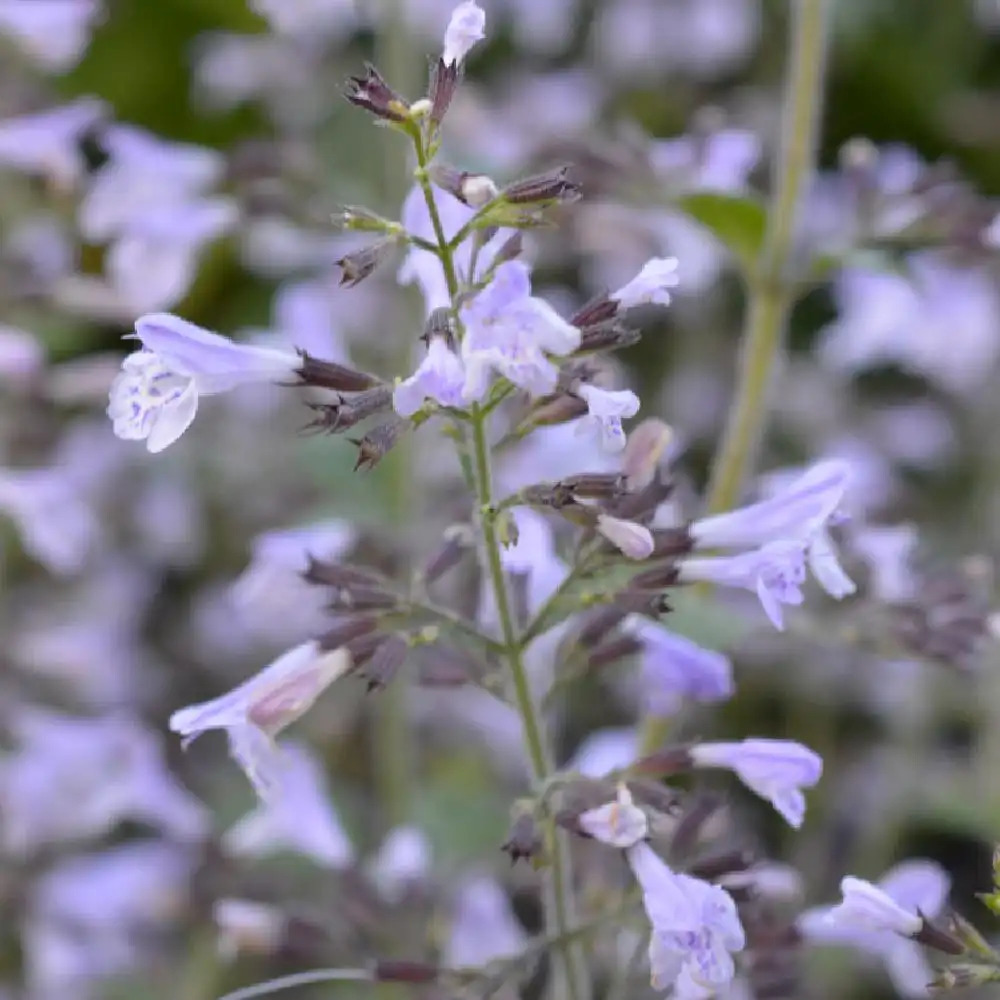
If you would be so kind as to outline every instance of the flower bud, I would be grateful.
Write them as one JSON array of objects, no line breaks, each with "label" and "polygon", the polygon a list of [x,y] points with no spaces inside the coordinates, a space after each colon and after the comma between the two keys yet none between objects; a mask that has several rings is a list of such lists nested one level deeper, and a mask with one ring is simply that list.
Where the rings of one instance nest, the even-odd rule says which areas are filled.
[{"label": "flower bud", "polygon": [[321,650],[332,650],[337,649],[376,631],[378,627],[378,619],[372,616],[364,617],[359,616],[347,619],[321,635],[316,640]]},{"label": "flower bud", "polygon": [[636,560],[643,560],[652,555],[655,547],[653,537],[648,528],[634,522],[618,518],[602,513],[597,518],[597,530],[627,557]]},{"label": "flower bud", "polygon": [[358,455],[354,470],[374,468],[397,443],[412,426],[409,420],[397,417],[372,429],[362,439],[349,439],[358,449]]},{"label": "flower bud", "polygon": [[589,301],[570,318],[570,323],[585,332],[588,328],[604,326],[609,321],[615,318],[619,310],[619,304],[605,294]]},{"label": "flower bud", "polygon": [[558,203],[570,203],[579,199],[582,193],[580,186],[569,178],[570,167],[566,165],[517,181],[507,186],[502,193],[505,202],[512,205],[544,205]]},{"label": "flower bud", "polygon": [[582,330],[579,350],[575,351],[575,356],[620,350],[633,346],[639,342],[642,336],[640,331],[614,322],[610,322],[590,327]]},{"label": "flower bud", "polygon": [[379,644],[365,664],[362,672],[367,682],[367,692],[384,689],[394,678],[405,661],[410,649],[409,644],[403,636],[396,634],[389,637]]},{"label": "flower bud", "polygon": [[380,385],[381,381],[378,377],[346,367],[336,363],[315,358],[306,351],[299,351],[302,361],[296,372],[302,385],[344,392],[360,392]]},{"label": "flower bud", "polygon": [[400,235],[402,228],[399,223],[390,221],[363,207],[351,206],[345,206],[332,216],[334,224],[339,228],[352,231],[376,232],[388,235]]},{"label": "flower bud", "polygon": [[522,859],[532,862],[539,858],[543,851],[543,838],[533,811],[522,804],[515,804],[508,838],[500,849],[509,855],[512,865]]},{"label": "flower bud", "polygon": [[350,429],[367,418],[390,409],[394,392],[391,386],[379,385],[371,389],[348,397],[342,397],[334,404],[307,404],[312,411],[319,415],[303,429],[320,432],[337,433]]},{"label": "flower bud", "polygon": [[397,596],[378,587],[350,585],[336,589],[327,607],[331,611],[338,612],[392,610],[398,606],[399,600]]},{"label": "flower bud", "polygon": [[461,64],[457,62],[453,63],[447,63],[439,58],[432,70],[428,94],[428,98],[431,104],[430,119],[435,127],[439,127],[443,121],[449,109],[461,77]]},{"label": "flower bud", "polygon": [[656,475],[661,460],[673,438],[673,429],[663,421],[656,418],[650,418],[640,422],[630,433],[623,455],[622,469],[630,492],[636,492],[644,489],[652,483]]},{"label": "flower bud", "polygon": [[606,641],[591,651],[587,660],[587,665],[590,670],[596,671],[635,655],[643,649],[642,642],[633,636],[621,635]]},{"label": "flower bud", "polygon": [[359,249],[340,258],[335,262],[341,269],[341,276],[340,285],[354,287],[373,273],[378,266],[396,246],[396,238],[389,238]]},{"label": "flower bud", "polygon": [[433,583],[459,564],[474,548],[475,540],[471,528],[467,523],[450,525],[445,531],[442,544],[426,563],[422,573],[422,579],[427,583]]},{"label": "flower bud", "polygon": [[368,111],[380,119],[400,123],[407,121],[410,116],[410,109],[408,104],[402,97],[392,90],[374,66],[366,64],[366,75],[362,77],[357,76],[349,78],[344,94],[349,102]]}]

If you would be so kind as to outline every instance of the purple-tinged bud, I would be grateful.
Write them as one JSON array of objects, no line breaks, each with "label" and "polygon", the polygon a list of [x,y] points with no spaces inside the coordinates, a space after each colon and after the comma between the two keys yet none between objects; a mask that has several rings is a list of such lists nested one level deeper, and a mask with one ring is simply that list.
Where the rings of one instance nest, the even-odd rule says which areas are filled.
[{"label": "purple-tinged bud", "polygon": [[409,644],[403,636],[397,634],[388,637],[378,645],[366,663],[362,672],[367,682],[367,692],[382,690],[393,680],[405,661],[410,649]]},{"label": "purple-tinged bud", "polygon": [[598,531],[627,557],[636,560],[644,560],[654,553],[655,546],[654,539],[648,528],[634,522],[621,519],[603,513],[598,515],[596,526]]},{"label": "purple-tinged bud", "polygon": [[316,638],[316,642],[321,650],[327,651],[341,648],[362,637],[376,632],[379,626],[379,619],[373,616],[365,617],[360,616],[347,619]]},{"label": "purple-tinged bud", "polygon": [[389,410],[392,402],[393,392],[391,386],[379,385],[371,389],[348,397],[342,397],[334,404],[307,404],[310,410],[319,415],[303,429],[316,432],[338,433],[348,430],[367,418]]},{"label": "purple-tinged bud", "polygon": [[571,203],[580,199],[582,192],[580,186],[569,178],[570,167],[566,165],[515,182],[502,189],[503,200],[509,205],[542,206]]},{"label": "purple-tinged bud", "polygon": [[684,857],[690,854],[704,837],[712,822],[725,804],[723,797],[713,794],[703,794],[694,799],[683,814],[675,827],[671,841],[671,851],[675,856]]},{"label": "purple-tinged bud", "polygon": [[432,69],[428,93],[428,98],[431,104],[430,119],[435,127],[440,127],[449,109],[461,78],[461,69],[459,63],[445,63],[444,59],[439,59]]},{"label": "purple-tinged bud", "polygon": [[540,858],[543,852],[544,844],[537,820],[532,809],[520,804],[515,804],[509,834],[501,849],[510,856],[512,866],[522,859],[530,863]]},{"label": "purple-tinged bud", "polygon": [[350,656],[350,670],[355,673],[368,662],[385,638],[380,632],[372,632],[349,641],[343,647]]},{"label": "purple-tinged bud", "polygon": [[683,801],[682,795],[678,790],[660,782],[653,780],[629,777],[627,781],[627,785],[635,800],[665,816],[675,817],[680,815]]},{"label": "purple-tinged bud", "polygon": [[584,613],[582,617],[582,624],[576,638],[577,643],[585,647],[596,647],[625,619],[630,612],[627,608],[617,604],[612,604],[605,607],[598,608]]},{"label": "purple-tinged bud", "polygon": [[493,268],[499,267],[502,264],[517,259],[523,252],[523,236],[519,230],[510,235],[499,248],[493,258]]},{"label": "purple-tinged bud", "polygon": [[375,67],[366,63],[366,76],[349,77],[344,94],[349,102],[368,111],[380,119],[400,123],[410,120],[410,105],[399,95],[391,89]]},{"label": "purple-tinged bud", "polygon": [[381,580],[374,572],[364,568],[326,561],[309,556],[307,567],[302,576],[306,582],[322,586],[330,586],[339,588],[353,586],[378,586]]},{"label": "purple-tinged bud", "polygon": [[531,426],[549,426],[566,423],[587,413],[587,404],[581,399],[568,393],[549,397],[543,400],[532,410],[528,419]]},{"label": "purple-tinged bud", "polygon": [[570,319],[571,324],[579,328],[586,333],[588,328],[603,326],[616,317],[619,311],[619,304],[606,294],[593,299],[578,310]]},{"label": "purple-tinged bud", "polygon": [[643,650],[642,642],[631,636],[621,635],[606,641],[592,650],[588,657],[587,664],[590,671],[597,671],[622,660],[636,655]]},{"label": "purple-tinged bud", "polygon": [[424,984],[436,981],[440,975],[440,971],[437,967],[420,961],[404,960],[380,960],[375,961],[372,971],[373,979],[377,982],[387,983]]},{"label": "purple-tinged bud", "polygon": [[[652,481],[648,485],[636,492],[627,494],[619,501],[609,507],[609,512],[619,517],[644,523],[652,521],[660,505],[669,498],[674,489],[674,484],[662,470],[657,470]],[[665,529],[654,529],[653,534],[657,548],[653,555],[668,554],[657,551],[665,545],[661,538]]]},{"label": "purple-tinged bud", "polygon": [[315,358],[305,351],[299,351],[302,361],[296,372],[301,385],[329,389],[342,392],[360,392],[381,385],[381,380],[373,375],[355,370],[336,363]]},{"label": "purple-tinged bud", "polygon": [[684,555],[692,551],[692,542],[685,528],[666,528],[662,529],[654,529],[653,533],[654,543],[654,557],[661,558]]},{"label": "purple-tinged bud", "polygon": [[[736,850],[713,855],[693,861],[687,868],[689,873],[699,878],[712,881],[719,879],[726,875],[745,872],[754,864],[755,858],[753,852],[746,850]],[[728,883],[726,889],[732,888]]]},{"label": "purple-tinged bud", "polygon": [[629,770],[634,773],[662,778],[691,771],[693,765],[689,745],[679,745],[664,748],[637,761]]},{"label": "purple-tinged bud", "polygon": [[372,429],[362,439],[349,439],[358,447],[358,455],[354,470],[374,468],[399,441],[406,432],[411,429],[411,422],[402,418],[396,418]]},{"label": "purple-tinged bud", "polygon": [[474,676],[481,676],[485,671],[472,663],[466,653],[444,643],[436,643],[430,648],[425,647],[427,658],[418,664],[417,682],[420,686],[430,688],[455,688],[464,686],[470,683]]},{"label": "purple-tinged bud", "polygon": [[622,463],[622,471],[627,481],[629,492],[637,492],[644,489],[654,481],[661,461],[674,436],[672,427],[657,418],[649,418],[640,422],[631,432],[623,454]]},{"label": "purple-tinged bud", "polygon": [[371,275],[396,247],[398,241],[394,238],[389,238],[359,249],[340,258],[334,263],[341,268],[341,276],[340,285],[353,287]]},{"label": "purple-tinged bud", "polygon": [[429,584],[435,582],[462,562],[474,550],[475,539],[470,525],[463,523],[450,525],[445,531],[442,544],[427,562],[421,575],[423,580]]},{"label": "purple-tinged bud", "polygon": [[376,587],[365,587],[352,585],[335,590],[327,606],[330,611],[337,612],[363,612],[395,609],[399,604],[399,599],[396,595]]},{"label": "purple-tinged bud", "polygon": [[626,327],[614,322],[603,324],[586,328],[581,331],[581,338],[580,347],[574,356],[615,351],[633,346],[641,341],[642,335],[639,330]]},{"label": "purple-tinged bud", "polygon": [[567,477],[560,481],[560,485],[569,490],[577,499],[612,500],[620,498],[625,492],[625,484],[621,475],[613,473],[584,473]]},{"label": "purple-tinged bud", "polygon": [[470,173],[443,164],[439,164],[432,167],[430,171],[432,183],[447,191],[463,203],[474,208],[480,208],[498,196],[498,189],[494,181],[486,175]]}]

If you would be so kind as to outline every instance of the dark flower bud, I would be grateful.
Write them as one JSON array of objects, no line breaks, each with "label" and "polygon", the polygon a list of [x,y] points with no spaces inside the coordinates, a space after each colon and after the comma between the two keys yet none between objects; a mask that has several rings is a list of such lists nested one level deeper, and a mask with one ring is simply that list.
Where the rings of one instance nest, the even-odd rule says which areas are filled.
[{"label": "dark flower bud", "polygon": [[581,187],[569,178],[570,166],[561,167],[512,183],[503,189],[503,198],[510,205],[533,205],[559,203],[568,203],[576,201],[581,197]]},{"label": "dark flower bud", "polygon": [[384,79],[372,64],[366,64],[366,76],[350,77],[345,88],[345,96],[349,102],[368,111],[380,119],[400,123],[408,120],[410,113],[409,105],[404,99],[390,88]]},{"label": "dark flower bud", "polygon": [[316,640],[322,651],[329,651],[338,649],[364,636],[369,635],[377,630],[379,622],[376,617],[353,617],[345,620],[321,635]]},{"label": "dark flower bud", "polygon": [[672,852],[678,856],[682,857],[688,854],[700,840],[707,822],[724,806],[721,797],[713,795],[703,795],[696,798],[677,824],[671,843]]},{"label": "dark flower bud", "polygon": [[641,641],[633,636],[623,635],[611,639],[595,648],[590,654],[587,661],[589,669],[596,671],[639,653],[643,647]]},{"label": "dark flower bud", "polygon": [[665,593],[648,593],[640,591],[625,590],[616,595],[615,601],[628,608],[630,612],[657,619],[673,610]]},{"label": "dark flower bud", "polygon": [[585,473],[571,476],[560,481],[559,485],[569,490],[577,499],[606,500],[617,499],[625,494],[625,481],[621,475],[611,473],[605,474]]},{"label": "dark flower bud", "polygon": [[710,856],[693,861],[687,868],[688,873],[702,879],[711,881],[730,874],[744,872],[754,864],[755,859],[752,852],[736,850]]},{"label": "dark flower bud", "polygon": [[403,960],[377,960],[374,965],[372,972],[374,980],[378,982],[393,983],[421,984],[433,982],[439,977],[439,969],[432,965],[419,961]]},{"label": "dark flower bud", "polygon": [[654,547],[652,558],[659,558],[685,555],[693,549],[693,542],[686,528],[653,529]]},{"label": "dark flower bud", "polygon": [[661,777],[665,777],[686,772],[692,768],[693,762],[687,746],[679,745],[664,748],[652,754],[643,757],[631,766],[632,773]]},{"label": "dark flower bud", "polygon": [[349,585],[335,590],[330,601],[327,606],[329,610],[336,612],[390,610],[398,606],[399,600],[397,596],[378,587]]},{"label": "dark flower bud", "polygon": [[523,249],[523,235],[517,230],[503,243],[494,256],[493,261],[493,267],[496,268],[501,264],[516,259],[521,256]]},{"label": "dark flower bud", "polygon": [[[653,518],[658,508],[673,493],[674,483],[658,468],[653,475],[653,479],[635,492],[628,493],[615,503],[609,507],[609,512],[618,517],[642,523],[646,523]],[[627,479],[628,489],[632,488],[632,481]],[[656,544],[656,531],[654,531],[654,544]]]},{"label": "dark flower bud", "polygon": [[569,322],[583,331],[591,327],[603,326],[617,315],[620,307],[618,302],[612,299],[605,294],[589,301],[570,318]]},{"label": "dark flower bud", "polygon": [[966,949],[963,943],[947,931],[924,918],[920,929],[912,938],[926,947],[951,955],[960,955],[965,953]]},{"label": "dark flower bud", "polygon": [[661,591],[676,584],[678,576],[678,570],[672,566],[666,566],[643,572],[631,578],[629,585],[629,591]]},{"label": "dark flower bud", "polygon": [[[296,372],[302,385],[344,392],[359,392],[381,385],[381,380],[373,375],[355,370],[339,364],[315,358],[305,351],[299,350],[303,362]],[[389,394],[391,399],[391,388]]]},{"label": "dark flower bud", "polygon": [[618,604],[613,604],[586,612],[583,617],[583,623],[577,635],[577,642],[586,647],[596,646],[628,616],[630,610]]},{"label": "dark flower bud", "polygon": [[341,268],[341,276],[340,285],[355,286],[372,274],[379,265],[395,247],[397,241],[393,238],[389,238],[359,249],[338,259],[335,263]]},{"label": "dark flower bud", "polygon": [[641,331],[613,322],[582,329],[580,345],[574,356],[620,350],[633,346],[641,340]]},{"label": "dark flower bud", "polygon": [[319,415],[304,429],[323,432],[337,433],[350,429],[367,418],[390,409],[392,401],[392,388],[381,384],[369,390],[347,397],[342,397],[334,404],[308,404],[310,409]]},{"label": "dark flower bud", "polygon": [[383,690],[394,678],[405,661],[410,648],[405,638],[397,634],[387,638],[375,648],[373,653],[364,666],[363,675],[367,681],[367,691]]},{"label": "dark flower bud", "polygon": [[468,524],[454,524],[445,530],[443,542],[424,567],[422,578],[426,583],[433,583],[459,564],[474,547],[474,538],[471,528]]},{"label": "dark flower bud", "polygon": [[522,859],[532,862],[540,857],[544,847],[542,835],[533,811],[516,805],[507,839],[500,849],[509,855],[512,865]]},{"label": "dark flower bud", "polygon": [[446,63],[440,57],[432,69],[429,87],[428,96],[431,105],[430,119],[436,127],[441,125],[451,104],[459,82],[461,78],[461,62]]},{"label": "dark flower bud", "polygon": [[309,556],[307,568],[302,575],[306,582],[323,586],[343,587],[354,586],[377,586],[380,579],[370,571],[364,568],[333,563],[322,560]]},{"label": "dark flower bud", "polygon": [[372,429],[362,439],[350,439],[358,447],[358,457],[354,468],[356,472],[363,468],[372,469],[381,461],[411,427],[410,421],[400,418],[395,418]]},{"label": "dark flower bud", "polygon": [[562,483],[546,484],[531,485],[520,492],[519,498],[522,503],[528,506],[548,508],[559,510],[575,504],[576,500],[571,490]]},{"label": "dark flower bud", "polygon": [[352,669],[356,671],[367,663],[384,640],[382,633],[372,632],[351,640],[344,645],[351,657]]},{"label": "dark flower bud", "polygon": [[470,207],[479,208],[485,205],[497,196],[498,190],[493,180],[486,175],[469,173],[440,163],[432,167],[430,173],[433,182]]},{"label": "dark flower bud", "polygon": [[657,781],[646,779],[629,778],[626,785],[636,801],[651,808],[664,815],[673,816],[679,815],[682,802],[682,796],[676,789]]}]

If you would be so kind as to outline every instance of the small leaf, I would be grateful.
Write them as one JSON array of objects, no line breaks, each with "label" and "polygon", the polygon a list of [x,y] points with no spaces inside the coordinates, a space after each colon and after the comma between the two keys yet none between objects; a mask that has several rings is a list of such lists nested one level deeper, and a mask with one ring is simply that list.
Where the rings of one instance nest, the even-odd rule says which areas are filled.
[{"label": "small leaf", "polygon": [[751,273],[756,265],[765,236],[767,217],[765,209],[760,202],[752,198],[727,194],[702,192],[683,196],[676,200],[676,205],[695,221],[709,230],[732,251],[746,273]]}]

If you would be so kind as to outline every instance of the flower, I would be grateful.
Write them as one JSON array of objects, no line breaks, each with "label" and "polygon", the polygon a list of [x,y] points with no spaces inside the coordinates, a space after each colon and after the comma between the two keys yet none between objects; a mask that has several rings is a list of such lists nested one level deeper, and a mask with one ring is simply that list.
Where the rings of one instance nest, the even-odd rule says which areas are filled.
[{"label": "flower", "polygon": [[306,41],[314,40],[318,35],[322,37],[349,35],[357,26],[360,13],[353,0],[251,0],[251,8],[266,19],[274,32],[283,35],[294,36]]},{"label": "flower", "polygon": [[886,931],[910,937],[920,932],[923,922],[922,917],[900,906],[883,890],[865,880],[848,875],[841,882],[842,902],[831,910],[826,919],[831,921],[874,931]]},{"label": "flower", "polygon": [[649,529],[638,523],[618,518],[602,513],[597,517],[597,530],[630,559],[640,560],[648,558],[655,548],[655,542]]},{"label": "flower", "polygon": [[669,304],[671,299],[668,289],[677,287],[679,280],[677,275],[678,261],[675,257],[651,258],[645,263],[638,274],[625,285],[611,294],[610,298],[618,302],[622,309],[628,309],[644,304],[652,303],[665,306]]},{"label": "flower", "polygon": [[412,376],[397,385],[393,394],[393,405],[401,417],[412,417],[420,408],[428,397],[443,406],[463,407],[464,403],[463,393],[465,382],[465,371],[461,359],[452,351],[443,337],[431,337],[425,357]]},{"label": "flower", "polygon": [[209,729],[224,729],[228,735],[231,754],[241,766],[262,799],[273,798],[278,792],[286,761],[272,738],[308,710],[325,688],[350,668],[350,655],[341,649],[324,653],[316,642],[306,642],[287,651],[256,675],[226,694],[206,702],[183,708],[173,713],[169,721],[170,729],[185,738],[185,745]]},{"label": "flower", "polygon": [[611,772],[627,767],[638,759],[640,746],[639,734],[634,726],[601,729],[588,735],[577,748],[567,766],[567,770],[576,772],[587,777],[601,778]]},{"label": "flower", "polygon": [[514,957],[523,951],[527,941],[527,934],[515,915],[508,897],[499,883],[489,875],[474,875],[463,880],[459,885],[453,905],[450,934],[444,945],[442,963],[449,968],[479,968],[499,959]]},{"label": "flower", "polygon": [[620,848],[630,848],[646,838],[649,832],[649,825],[645,813],[635,805],[626,784],[619,784],[616,801],[584,812],[578,818],[578,825],[581,830],[592,838],[608,845]]},{"label": "flower", "polygon": [[803,545],[795,542],[771,542],[756,550],[735,555],[685,559],[679,565],[679,579],[685,582],[704,581],[719,585],[746,589],[756,593],[767,616],[777,629],[784,629],[782,605],[801,605],[804,599],[800,586],[806,578]]},{"label": "flower", "polygon": [[31,58],[45,70],[63,72],[72,68],[80,59],[87,46],[93,26],[102,10],[98,0],[0,0],[0,33],[12,37]]},{"label": "flower", "polygon": [[734,693],[731,661],[723,654],[703,647],[641,616],[633,616],[629,622],[629,628],[642,644],[640,686],[646,712],[655,716],[674,715],[683,699],[708,703],[726,700]]},{"label": "flower", "polygon": [[804,818],[805,800],[801,788],[815,786],[822,773],[822,759],[817,753],[796,742],[771,739],[749,739],[739,742],[704,743],[696,745],[688,751],[695,766],[731,769],[747,787],[770,802],[783,818],[794,828],[800,827]]},{"label": "flower", "polygon": [[579,427],[581,431],[596,428],[603,448],[610,452],[621,452],[626,446],[626,437],[621,425],[622,418],[634,417],[640,408],[639,398],[632,391],[609,391],[590,384],[582,384],[575,390],[575,394],[587,402],[589,415],[581,421]]},{"label": "flower", "polygon": [[353,847],[342,827],[324,787],[324,776],[320,765],[304,746],[297,744],[284,744],[281,749],[285,758],[282,775],[281,795],[259,804],[257,808],[237,822],[224,836],[223,845],[233,855],[257,858],[285,849],[294,851],[325,867],[337,869],[350,865],[354,857]]},{"label": "flower", "polygon": [[177,440],[192,422],[197,412],[199,396],[223,392],[245,383],[273,381],[291,376],[302,362],[296,353],[239,344],[170,314],[143,315],[136,322],[136,336],[146,348],[125,358],[122,371],[112,384],[107,412],[113,423],[115,436],[128,440],[146,440],[148,451],[155,453],[161,451]]},{"label": "flower", "polygon": [[626,858],[642,890],[644,908],[652,926],[649,954],[653,985],[657,990],[674,986],[674,996],[681,998],[704,998],[724,989],[736,973],[732,955],[745,947],[745,935],[732,897],[721,888],[693,877],[673,872],[646,843],[640,842],[626,851]]},{"label": "flower", "polygon": [[426,879],[430,871],[432,860],[430,845],[424,833],[416,826],[399,826],[390,831],[368,867],[369,876],[384,899],[390,903],[398,903],[405,895],[408,889]]},{"label": "flower", "polygon": [[472,0],[464,0],[453,11],[445,33],[442,60],[446,66],[456,65],[463,61],[473,46],[485,37],[485,12]]},{"label": "flower", "polygon": [[[837,911],[843,912],[843,903],[838,907],[822,906],[806,910],[796,919],[796,926],[806,941],[813,945],[848,946],[882,960],[897,992],[903,997],[918,998],[929,996],[928,984],[934,975],[920,945],[890,927],[875,930],[861,922],[830,917]],[[886,922],[897,926],[912,925],[908,918],[918,915],[934,920],[942,910],[950,888],[950,877],[936,862],[920,859],[910,859],[893,867],[874,885],[867,883],[871,890],[884,895],[893,907],[899,906],[905,916],[897,914],[886,918]]]},{"label": "flower", "polygon": [[461,346],[466,368],[465,400],[481,400],[488,389],[490,372],[494,370],[533,395],[538,396],[555,391],[559,369],[548,359],[547,354],[566,355],[577,349],[580,343],[580,331],[560,317],[547,302],[530,295],[530,271],[522,261],[503,262],[497,268],[490,284],[462,307],[459,314],[467,330]]}]

